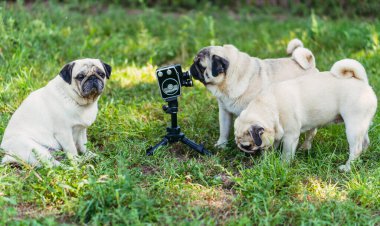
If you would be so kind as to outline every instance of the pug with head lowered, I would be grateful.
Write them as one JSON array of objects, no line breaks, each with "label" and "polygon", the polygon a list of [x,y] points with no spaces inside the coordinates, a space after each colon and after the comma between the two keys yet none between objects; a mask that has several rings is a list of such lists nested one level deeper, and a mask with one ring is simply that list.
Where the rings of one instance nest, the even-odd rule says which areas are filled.
[{"label": "pug with head lowered", "polygon": [[55,166],[61,163],[54,159],[50,152],[57,150],[63,150],[70,157],[74,157],[81,153],[86,153],[87,129],[96,119],[98,108],[97,102],[104,89],[107,80],[111,74],[111,67],[107,64],[97,59],[78,59],[64,66],[58,75],[44,87],[31,93],[22,103],[12,116],[7,126],[0,146],[6,153],[1,163],[21,162],[30,164],[38,167],[42,163],[49,166]]},{"label": "pug with head lowered", "polygon": [[[278,146],[281,140],[283,144],[282,159],[287,162],[294,158],[300,134],[301,133],[327,124],[344,122],[349,146],[349,160],[338,168],[342,171],[350,171],[350,163],[360,156],[361,152],[367,148],[369,144],[368,130],[377,108],[377,98],[368,81],[365,69],[359,62],[351,59],[345,59],[335,63],[329,72],[320,72],[274,84],[263,90],[261,94],[254,99],[235,121],[235,139],[238,146],[243,151],[251,153],[274,146]],[[306,141],[311,148],[312,137]]]},{"label": "pug with head lowered", "polygon": [[252,57],[245,53],[240,51],[232,45],[216,46],[211,46],[203,48],[196,56],[193,63],[190,68],[190,72],[194,78],[203,83],[207,88],[218,99],[219,113],[219,122],[220,136],[215,146],[221,147],[225,147],[228,140],[233,115],[238,116],[248,105],[251,100],[259,94],[262,89],[273,83],[298,77],[299,76],[318,71],[315,67],[315,60],[311,51],[305,48],[300,40],[295,39],[288,43],[287,52],[292,57],[273,59],[261,59]]}]

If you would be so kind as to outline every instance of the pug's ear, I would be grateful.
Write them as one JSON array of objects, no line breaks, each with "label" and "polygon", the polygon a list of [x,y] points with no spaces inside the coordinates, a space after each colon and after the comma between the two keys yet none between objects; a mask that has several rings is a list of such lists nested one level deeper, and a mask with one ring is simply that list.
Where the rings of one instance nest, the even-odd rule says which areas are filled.
[{"label": "pug's ear", "polygon": [[229,66],[229,61],[219,56],[215,55],[213,55],[212,58],[212,76],[216,77],[217,76],[222,73],[226,73],[227,70]]},{"label": "pug's ear", "polygon": [[264,128],[256,125],[252,125],[250,129],[249,128],[249,132],[254,141],[256,145],[256,146],[260,146],[262,144],[262,140],[261,137],[264,132]]},{"label": "pug's ear", "polygon": [[112,68],[111,66],[106,63],[102,62],[101,62],[105,70],[107,79],[109,79],[111,74]]},{"label": "pug's ear", "polygon": [[72,63],[66,64],[61,70],[59,74],[62,78],[63,80],[69,84],[71,84],[72,78],[72,71],[75,64],[73,61]]}]

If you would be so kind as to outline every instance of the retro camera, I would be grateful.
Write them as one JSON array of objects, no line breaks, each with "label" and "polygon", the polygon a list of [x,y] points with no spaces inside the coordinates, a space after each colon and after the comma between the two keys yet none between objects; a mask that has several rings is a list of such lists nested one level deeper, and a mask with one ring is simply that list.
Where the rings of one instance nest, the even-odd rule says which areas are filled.
[{"label": "retro camera", "polygon": [[191,75],[189,71],[183,72],[180,64],[175,64],[177,65],[172,65],[159,68],[156,71],[156,75],[158,82],[158,83],[162,98],[166,101],[169,101],[174,99],[181,95],[181,88],[182,86],[189,87],[193,86],[192,76]]},{"label": "retro camera", "polygon": [[158,83],[162,98],[169,104],[162,107],[164,112],[171,115],[171,126],[166,128],[166,134],[159,143],[153,146],[149,147],[146,151],[146,155],[153,155],[154,153],[159,147],[173,143],[181,142],[201,154],[210,155],[212,154],[202,145],[198,144],[191,140],[187,138],[178,125],[177,121],[178,105],[178,101],[177,97],[181,96],[181,87],[185,86],[189,87],[193,85],[191,74],[187,71],[188,72],[182,72],[181,65],[177,64],[159,68],[156,71],[156,75]]}]

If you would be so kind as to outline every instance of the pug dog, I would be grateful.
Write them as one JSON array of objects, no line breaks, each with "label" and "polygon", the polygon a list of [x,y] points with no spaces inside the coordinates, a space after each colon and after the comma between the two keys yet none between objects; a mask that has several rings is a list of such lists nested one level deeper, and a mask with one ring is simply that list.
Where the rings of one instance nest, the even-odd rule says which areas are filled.
[{"label": "pug dog", "polygon": [[311,74],[294,79],[273,84],[262,91],[260,95],[253,99],[248,106],[235,121],[235,141],[240,149],[249,153],[253,153],[261,149],[267,149],[273,145],[277,147],[282,140],[283,144],[282,158],[286,163],[294,158],[300,133],[332,123],[339,123],[344,122],[349,146],[349,160],[338,168],[342,171],[350,171],[350,163],[360,156],[361,152],[367,148],[370,142],[368,135],[368,130],[377,108],[377,98],[368,81],[365,69],[359,62],[351,59],[345,59],[335,63],[330,71]]},{"label": "pug dog", "polygon": [[53,158],[51,151],[62,150],[70,157],[76,157],[79,152],[84,154],[87,152],[86,148],[87,136],[86,132],[88,127],[95,121],[98,110],[98,100],[105,87],[106,80],[110,78],[111,72],[111,66],[97,59],[79,59],[65,65],[61,70],[59,74],[44,87],[32,92],[22,103],[12,116],[7,126],[0,146],[6,153],[1,163],[8,163],[17,162],[26,163],[35,166],[47,165],[54,166],[60,165],[60,162]]},{"label": "pug dog", "polygon": [[292,55],[291,57],[274,59],[261,59],[249,56],[248,54],[240,51],[232,45],[216,46],[205,47],[195,56],[194,61],[190,68],[190,72],[194,78],[204,84],[209,91],[217,98],[219,109],[219,126],[220,134],[215,146],[224,148],[228,140],[233,115],[238,116],[248,105],[251,100],[258,95],[262,89],[273,83],[295,78],[310,73],[317,72],[315,65],[315,59],[311,51],[305,48],[300,40],[295,39],[288,43],[287,53]]}]

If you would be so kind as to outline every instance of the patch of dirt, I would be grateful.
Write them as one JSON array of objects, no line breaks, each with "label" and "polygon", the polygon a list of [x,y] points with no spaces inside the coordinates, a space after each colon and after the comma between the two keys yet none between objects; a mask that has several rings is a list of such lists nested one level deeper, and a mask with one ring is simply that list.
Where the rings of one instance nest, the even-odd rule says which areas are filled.
[{"label": "patch of dirt", "polygon": [[73,216],[72,216],[65,214],[61,214],[61,212],[57,209],[51,206],[49,206],[43,209],[32,203],[21,203],[17,205],[17,216],[13,219],[17,220],[28,219],[36,219],[48,217],[53,216],[56,220],[57,221],[61,223],[74,223]]},{"label": "patch of dirt", "polygon": [[61,224],[72,224],[76,225],[77,224],[74,217],[70,215],[58,215],[60,216],[56,216],[55,220]]},{"label": "patch of dirt", "polygon": [[23,165],[19,163],[13,162],[7,164],[12,168],[19,170],[22,170],[23,169]]},{"label": "patch of dirt", "polygon": [[170,144],[168,151],[174,154],[177,159],[182,162],[184,161],[188,161],[189,159],[189,153],[187,149],[184,144],[180,143],[173,143],[175,144]]},{"label": "patch of dirt", "polygon": [[212,189],[198,190],[196,196],[197,198],[191,201],[190,205],[205,208],[214,216],[222,222],[230,217],[230,216],[235,214],[234,206],[233,202],[235,195],[232,190],[221,189]]},{"label": "patch of dirt", "polygon": [[157,169],[155,167],[149,166],[143,166],[145,165],[141,166],[141,170],[144,175],[151,175],[155,173]]},{"label": "patch of dirt", "polygon": [[227,189],[231,189],[235,183],[232,178],[232,177],[228,175],[225,173],[221,173],[216,176],[217,177],[221,179],[219,180],[221,180],[223,184],[222,183],[222,188]]}]

